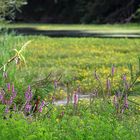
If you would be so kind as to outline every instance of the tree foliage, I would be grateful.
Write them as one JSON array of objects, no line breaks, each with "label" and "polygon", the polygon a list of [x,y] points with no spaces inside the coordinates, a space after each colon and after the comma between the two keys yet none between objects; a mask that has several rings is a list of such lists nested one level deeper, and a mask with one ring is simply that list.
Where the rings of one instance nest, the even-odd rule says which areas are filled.
[{"label": "tree foliage", "polygon": [[139,7],[133,16],[133,19],[134,21],[139,22],[140,20],[140,9]]},{"label": "tree foliage", "polygon": [[26,4],[26,0],[0,0],[0,18],[1,20],[8,16],[8,17],[13,18],[14,18],[15,11],[18,10],[19,12],[19,8],[23,5]]}]

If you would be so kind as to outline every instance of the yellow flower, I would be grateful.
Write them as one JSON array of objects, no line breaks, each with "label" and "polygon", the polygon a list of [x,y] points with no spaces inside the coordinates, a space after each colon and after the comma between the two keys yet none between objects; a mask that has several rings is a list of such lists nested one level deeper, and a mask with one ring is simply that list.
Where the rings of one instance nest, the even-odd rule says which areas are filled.
[{"label": "yellow flower", "polygon": [[124,68],[121,70],[125,73],[128,73],[129,71],[129,69],[125,68]]}]

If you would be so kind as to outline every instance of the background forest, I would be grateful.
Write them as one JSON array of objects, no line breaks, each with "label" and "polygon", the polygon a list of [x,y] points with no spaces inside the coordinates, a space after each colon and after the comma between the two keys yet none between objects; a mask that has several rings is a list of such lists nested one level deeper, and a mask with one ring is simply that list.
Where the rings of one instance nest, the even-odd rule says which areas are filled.
[{"label": "background forest", "polygon": [[16,15],[16,21],[32,22],[36,21],[48,23],[119,23],[136,22],[140,21],[140,11],[139,7],[140,3],[140,0],[27,0],[28,4],[23,6],[21,10],[23,11],[21,12],[17,12]]}]

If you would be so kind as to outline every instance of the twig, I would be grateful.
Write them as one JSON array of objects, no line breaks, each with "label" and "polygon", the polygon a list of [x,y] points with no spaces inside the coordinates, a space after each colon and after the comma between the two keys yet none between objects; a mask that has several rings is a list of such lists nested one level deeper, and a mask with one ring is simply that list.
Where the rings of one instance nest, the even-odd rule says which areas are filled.
[{"label": "twig", "polygon": [[33,41],[30,41],[32,40],[28,41],[23,45],[19,51],[15,50],[16,52],[16,54],[12,57],[4,64],[2,64],[4,65],[0,67],[0,71],[6,66],[12,62],[18,57],[19,57],[24,48],[30,43]]}]

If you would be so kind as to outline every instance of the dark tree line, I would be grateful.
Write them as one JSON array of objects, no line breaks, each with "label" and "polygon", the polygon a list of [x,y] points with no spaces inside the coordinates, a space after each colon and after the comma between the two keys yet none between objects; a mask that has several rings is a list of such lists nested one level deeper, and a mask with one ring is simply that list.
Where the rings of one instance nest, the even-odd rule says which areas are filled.
[{"label": "dark tree line", "polygon": [[140,19],[140,12],[139,8],[140,4],[140,0],[28,0],[28,4],[22,7],[22,13],[17,13],[16,16],[16,20],[19,21],[33,22],[36,21],[40,22],[57,23],[114,23],[119,22],[121,23],[133,21],[139,21]]}]

